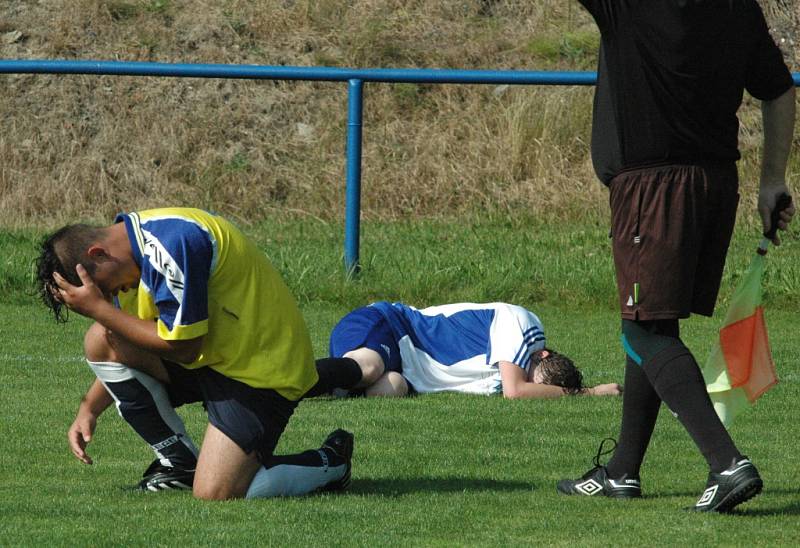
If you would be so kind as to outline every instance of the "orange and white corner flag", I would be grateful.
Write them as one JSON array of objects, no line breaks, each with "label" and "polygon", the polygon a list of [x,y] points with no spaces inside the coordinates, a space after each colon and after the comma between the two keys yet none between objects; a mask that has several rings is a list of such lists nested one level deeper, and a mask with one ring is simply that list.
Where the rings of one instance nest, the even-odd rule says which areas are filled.
[{"label": "orange and white corner flag", "polygon": [[725,426],[729,426],[734,418],[778,382],[777,376],[770,349],[762,304],[762,278],[765,266],[765,257],[769,241],[765,238],[759,246],[757,253],[732,297],[717,343],[713,347],[703,371],[707,389],[716,411]]}]

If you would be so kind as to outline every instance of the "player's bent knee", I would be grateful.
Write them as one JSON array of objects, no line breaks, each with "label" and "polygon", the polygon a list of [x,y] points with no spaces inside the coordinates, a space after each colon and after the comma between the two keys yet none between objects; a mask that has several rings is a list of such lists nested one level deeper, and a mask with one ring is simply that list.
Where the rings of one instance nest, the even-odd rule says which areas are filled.
[{"label": "player's bent knee", "polygon": [[246,453],[230,438],[215,426],[209,424],[207,428],[203,443],[198,460],[193,486],[193,494],[195,498],[206,500],[224,500],[244,497],[252,480],[258,469],[262,466],[254,452]]},{"label": "player's bent knee", "polygon": [[371,349],[362,347],[344,354],[344,356],[353,359],[359,364],[362,372],[362,379],[358,386],[368,386],[374,383],[384,374],[385,368],[384,361],[379,353]]},{"label": "player's bent knee", "polygon": [[408,395],[409,391],[409,387],[407,382],[398,372],[390,371],[381,376],[376,383],[371,386],[365,391],[365,395],[369,397],[375,396],[388,397],[402,397]]},{"label": "player's bent knee", "polygon": [[379,379],[384,372],[384,368],[382,362],[380,364],[376,364],[372,363],[368,364],[360,364],[362,369],[362,378],[361,385],[368,385],[373,383]]},{"label": "player's bent knee", "polygon": [[99,323],[94,323],[87,331],[84,338],[84,354],[87,360],[95,362],[112,361],[117,361],[116,356],[109,342],[107,329]]},{"label": "player's bent knee", "polygon": [[223,471],[218,474],[214,473],[207,475],[204,473],[203,466],[198,466],[193,485],[193,497],[199,499],[213,501],[219,501],[240,498],[244,497],[255,473],[255,470],[241,470],[240,474],[233,476]]},{"label": "player's bent knee", "polygon": [[228,486],[223,486],[219,485],[215,486],[207,485],[197,485],[196,482],[192,490],[194,498],[209,501],[221,501],[239,498],[243,498],[245,494],[236,491]]},{"label": "player's bent knee", "polygon": [[400,374],[394,371],[387,373],[387,379],[392,387],[395,396],[404,396],[408,395],[409,391],[409,386],[407,382],[404,377]]}]

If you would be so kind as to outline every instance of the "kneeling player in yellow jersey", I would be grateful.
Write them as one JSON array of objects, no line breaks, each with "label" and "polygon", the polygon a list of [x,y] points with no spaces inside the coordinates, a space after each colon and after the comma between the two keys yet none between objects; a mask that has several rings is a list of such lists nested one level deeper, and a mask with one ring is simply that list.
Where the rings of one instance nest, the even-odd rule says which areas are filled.
[{"label": "kneeling player in yellow jersey", "polygon": [[[52,309],[57,321],[66,321],[65,307],[96,321],[85,334],[85,358],[97,377],[82,400],[68,437],[72,452],[82,463],[93,463],[86,451],[99,415],[114,402],[120,414],[153,449],[156,457],[137,487],[142,490],[191,489],[197,498],[212,500],[305,494],[317,490],[341,490],[349,484],[354,436],[343,430],[334,430],[319,449],[288,456],[273,456],[277,442],[302,395],[317,381],[310,340],[304,321],[290,292],[263,252],[226,219],[194,208],[162,208],[118,215],[111,226],[69,225],[44,240],[38,262],[38,289],[45,304]],[[200,451],[196,449],[173,407],[192,402],[203,402],[209,421]]]}]

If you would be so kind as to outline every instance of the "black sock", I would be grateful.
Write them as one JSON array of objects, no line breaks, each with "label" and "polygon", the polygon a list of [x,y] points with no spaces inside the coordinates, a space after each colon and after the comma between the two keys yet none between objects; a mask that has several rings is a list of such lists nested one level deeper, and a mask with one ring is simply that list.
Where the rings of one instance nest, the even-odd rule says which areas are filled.
[{"label": "black sock", "polygon": [[608,473],[612,478],[631,477],[638,477],[640,468],[656,423],[661,402],[660,398],[642,369],[642,362],[651,358],[653,354],[671,345],[679,335],[679,325],[677,320],[646,321],[648,322],[622,320],[622,342],[627,354],[623,401],[622,423],[618,443],[613,456],[607,465]]},{"label": "black sock", "polygon": [[195,468],[197,460],[191,441],[186,438],[183,433],[175,430],[162,416],[153,396],[146,386],[137,379],[133,378],[119,382],[106,382],[105,387],[118,401],[118,412],[123,418],[136,432],[143,439],[148,443],[157,454],[160,459],[168,461],[170,465],[178,468],[190,470]]},{"label": "black sock", "polygon": [[641,366],[636,363],[631,357],[627,358],[624,384],[622,422],[618,443],[613,456],[607,465],[609,476],[616,479],[626,476],[630,478],[638,478],[641,465],[658,417],[661,400],[651,385]]},{"label": "black sock", "polygon": [[705,458],[713,472],[721,472],[728,467],[733,459],[741,458],[741,454],[736,447],[715,411],[709,396],[700,370],[692,354],[677,338],[675,344],[662,350],[643,364],[643,369],[654,388],[663,401],[677,417],[689,434]]},{"label": "black sock", "polygon": [[349,389],[355,387],[362,379],[362,372],[358,363],[354,359],[342,357],[340,358],[325,358],[316,360],[316,366],[319,378],[318,382],[306,393],[304,397],[313,397],[329,393],[336,388]]},{"label": "black sock", "polygon": [[288,455],[273,455],[263,464],[265,468],[270,468],[279,465],[288,465],[312,467],[330,466],[333,467],[338,466],[347,462],[345,458],[337,454],[334,450],[327,447],[323,447],[317,450],[308,450],[301,453]]}]

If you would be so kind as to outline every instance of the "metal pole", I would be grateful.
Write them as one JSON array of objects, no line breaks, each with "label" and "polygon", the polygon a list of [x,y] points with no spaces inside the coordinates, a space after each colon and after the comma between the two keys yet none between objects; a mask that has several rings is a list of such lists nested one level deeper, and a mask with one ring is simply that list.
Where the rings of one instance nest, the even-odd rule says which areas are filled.
[{"label": "metal pole", "polygon": [[345,240],[344,260],[346,273],[349,277],[355,275],[360,271],[359,257],[361,178],[362,122],[363,114],[363,81],[359,79],[350,79],[348,83],[348,105],[346,183]]}]

